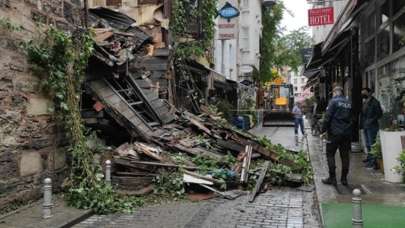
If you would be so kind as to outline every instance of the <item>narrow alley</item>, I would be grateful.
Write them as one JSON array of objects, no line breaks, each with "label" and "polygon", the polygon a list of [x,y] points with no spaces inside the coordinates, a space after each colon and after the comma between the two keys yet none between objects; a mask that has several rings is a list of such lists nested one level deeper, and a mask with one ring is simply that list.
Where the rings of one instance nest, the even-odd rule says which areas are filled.
[{"label": "narrow alley", "polygon": [[405,228],[405,0],[0,0],[0,228],[291,228]]}]

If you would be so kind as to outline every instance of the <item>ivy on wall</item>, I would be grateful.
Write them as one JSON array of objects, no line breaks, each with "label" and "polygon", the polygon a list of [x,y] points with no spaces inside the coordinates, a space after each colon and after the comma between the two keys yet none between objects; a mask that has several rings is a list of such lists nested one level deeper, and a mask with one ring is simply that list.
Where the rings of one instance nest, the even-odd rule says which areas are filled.
[{"label": "ivy on wall", "polygon": [[23,45],[25,49],[29,60],[35,73],[43,79],[42,84],[43,88],[48,95],[53,98],[58,119],[64,126],[70,140],[69,151],[72,159],[71,164],[71,174],[67,186],[66,198],[69,204],[78,208],[88,209],[91,208],[97,213],[106,213],[122,211],[130,211],[135,207],[142,204],[142,200],[135,198],[130,198],[120,197],[115,192],[112,187],[104,182],[100,164],[95,164],[92,150],[87,143],[86,130],[82,122],[79,103],[81,94],[81,89],[84,78],[88,60],[93,51],[93,41],[91,32],[82,30],[78,30],[72,34],[66,33],[55,28],[51,27],[44,32],[38,39],[29,41]]},{"label": "ivy on wall", "polygon": [[[214,20],[217,14],[216,4],[217,6],[217,0],[196,0],[192,1],[182,0],[173,0],[173,8],[172,17],[170,21],[170,29],[174,38],[176,55],[181,58],[190,57],[192,56],[197,57],[203,56],[207,50],[211,47],[214,37],[215,22]],[[191,28],[195,27],[198,26],[199,34],[196,39],[190,32]]]}]

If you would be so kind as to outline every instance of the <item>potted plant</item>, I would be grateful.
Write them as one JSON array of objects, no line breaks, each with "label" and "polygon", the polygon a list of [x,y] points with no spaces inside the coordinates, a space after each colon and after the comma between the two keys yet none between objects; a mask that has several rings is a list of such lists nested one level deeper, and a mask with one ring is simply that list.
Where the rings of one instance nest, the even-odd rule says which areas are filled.
[{"label": "potted plant", "polygon": [[[398,159],[400,163],[400,167],[399,165],[398,169],[399,167],[398,172],[404,174],[405,172],[405,150],[403,150]],[[403,180],[405,183],[405,176],[403,176]]]},{"label": "potted plant", "polygon": [[382,154],[381,143],[380,138],[378,137],[375,143],[372,145],[370,153],[372,155],[377,159],[377,164],[379,169],[383,172],[384,172],[383,158]]},{"label": "potted plant", "polygon": [[401,142],[401,137],[405,137],[405,131],[402,120],[405,108],[405,103],[402,95],[401,98],[397,100],[396,104],[392,105],[397,109],[392,110],[392,112],[388,113],[383,116],[382,124],[386,126],[383,130],[380,131],[380,140],[381,144],[382,154],[384,165],[384,170],[385,180],[389,182],[399,183],[403,181],[403,176],[405,169],[405,156],[403,153],[404,148]]}]

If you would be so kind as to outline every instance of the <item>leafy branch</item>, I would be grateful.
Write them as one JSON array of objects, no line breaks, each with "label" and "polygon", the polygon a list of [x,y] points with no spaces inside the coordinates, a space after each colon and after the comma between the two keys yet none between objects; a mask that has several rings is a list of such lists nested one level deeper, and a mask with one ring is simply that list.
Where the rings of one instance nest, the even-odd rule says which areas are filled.
[{"label": "leafy branch", "polygon": [[[186,58],[192,56],[198,57],[204,55],[205,51],[211,47],[214,36],[214,28],[215,24],[214,20],[217,13],[216,5],[218,0],[197,0],[197,6],[193,6],[192,1],[178,0],[173,0],[173,6],[172,17],[170,21],[170,28],[175,42],[176,52],[176,56],[180,58]],[[190,28],[195,25],[196,22],[200,28],[200,35],[198,39],[192,38],[192,34],[190,34]]]}]

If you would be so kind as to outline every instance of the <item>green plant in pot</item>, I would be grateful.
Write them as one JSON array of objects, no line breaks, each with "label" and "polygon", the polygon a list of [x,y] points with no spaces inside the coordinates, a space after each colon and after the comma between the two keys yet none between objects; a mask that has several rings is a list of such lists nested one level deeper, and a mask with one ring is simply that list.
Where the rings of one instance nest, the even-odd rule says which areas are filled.
[{"label": "green plant in pot", "polygon": [[[393,108],[384,114],[380,122],[381,129],[379,133],[380,133],[381,150],[382,151],[384,166],[384,172],[385,180],[389,182],[395,183],[399,183],[403,181],[404,167],[403,163],[404,159],[403,150],[404,149],[401,142],[405,135],[405,131],[400,125],[397,116],[401,113],[399,112],[403,107],[397,102],[393,104]],[[401,99],[395,99],[398,101]],[[398,107],[394,106],[397,105]]]},{"label": "green plant in pot", "polygon": [[371,149],[370,154],[377,159],[377,161],[379,169],[383,171],[384,170],[383,165],[383,158],[382,154],[381,141],[379,136],[376,140],[376,142],[372,145]]}]

